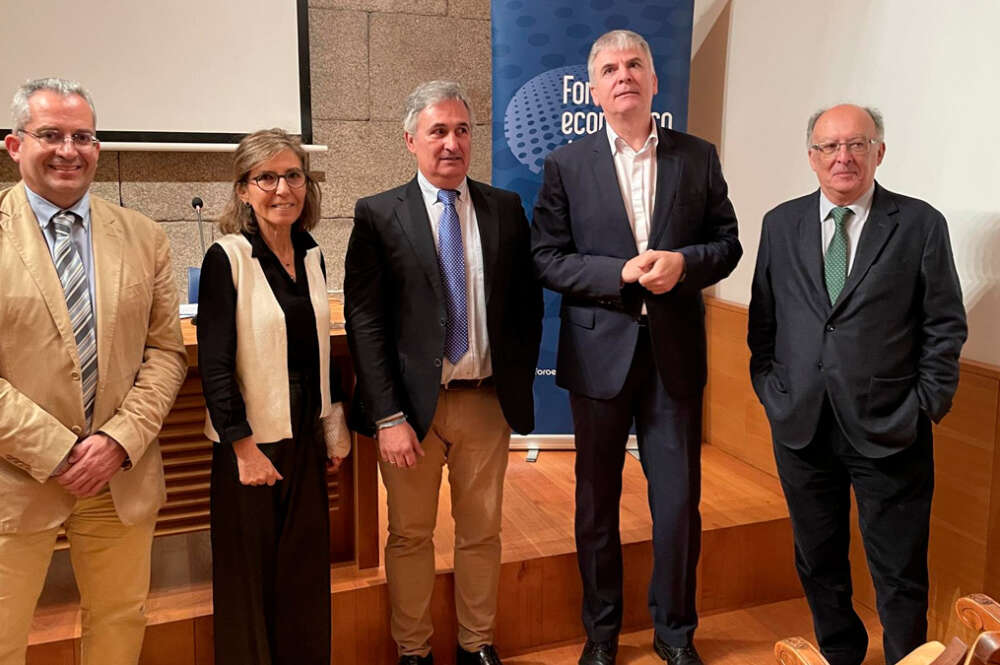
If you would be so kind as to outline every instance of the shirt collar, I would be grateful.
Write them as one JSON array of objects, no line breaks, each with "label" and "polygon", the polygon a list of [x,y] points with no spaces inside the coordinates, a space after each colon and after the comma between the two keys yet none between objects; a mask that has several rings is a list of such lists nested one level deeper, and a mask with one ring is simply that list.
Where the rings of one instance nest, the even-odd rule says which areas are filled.
[{"label": "shirt collar", "polygon": [[[845,207],[852,211],[855,219],[860,220],[866,218],[871,208],[875,186],[873,182],[869,189],[853,202]],[[820,189],[820,222],[825,221],[833,208],[838,207],[827,198],[824,193]]]},{"label": "shirt collar", "polygon": [[[605,122],[608,140],[611,148],[612,155],[616,154],[620,150],[619,139],[621,139],[621,146],[628,146],[628,143],[618,135],[612,127],[610,123]],[[647,148],[651,143],[654,147],[658,145],[658,134],[655,124],[650,118],[650,132],[642,147],[634,153],[640,153]]]},{"label": "shirt collar", "polygon": [[[426,178],[422,172],[418,169],[417,174],[417,180],[424,199],[427,205],[432,205],[438,202],[438,193],[441,188],[435,186]],[[468,196],[468,178],[465,177],[456,189],[459,193],[458,200],[467,200]]]},{"label": "shirt collar", "polygon": [[84,229],[89,232],[90,228],[90,196],[88,190],[79,201],[69,208],[60,208],[34,192],[25,184],[24,186],[29,204],[41,228],[47,228],[53,216],[63,210],[68,210],[76,214],[82,221]]}]

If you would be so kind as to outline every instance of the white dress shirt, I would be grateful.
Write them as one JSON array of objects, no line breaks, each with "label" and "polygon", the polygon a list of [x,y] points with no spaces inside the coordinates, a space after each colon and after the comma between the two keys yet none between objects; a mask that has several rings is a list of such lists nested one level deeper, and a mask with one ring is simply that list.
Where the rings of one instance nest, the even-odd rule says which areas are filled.
[{"label": "white dress shirt", "polygon": [[[871,187],[855,201],[849,205],[843,207],[849,208],[853,212],[843,221],[848,241],[847,269],[849,275],[855,258],[860,237],[864,226],[870,213],[874,190],[874,182]],[[822,233],[822,244],[824,257],[834,234],[836,225],[829,212],[836,206],[820,191],[819,211]]]},{"label": "white dress shirt", "polygon": [[[447,358],[443,358],[441,383],[445,384],[454,379],[482,379],[492,375],[492,369],[486,320],[486,312],[483,253],[475,209],[470,197],[467,178],[456,188],[459,193],[455,205],[461,228],[465,258],[469,348],[465,355],[454,366]],[[418,169],[417,180],[424,199],[436,249],[439,243],[439,226],[444,204],[438,200],[438,188],[431,184]]]},{"label": "white dress shirt", "polygon": [[[657,161],[656,156],[658,137],[655,124],[651,122],[651,130],[642,147],[637,151],[633,150],[629,144],[614,131],[610,123],[605,124],[615,167],[618,182],[630,226],[633,232],[638,253],[647,251],[650,229],[650,221],[656,194]],[[646,306],[643,302],[642,315],[647,313]]]}]

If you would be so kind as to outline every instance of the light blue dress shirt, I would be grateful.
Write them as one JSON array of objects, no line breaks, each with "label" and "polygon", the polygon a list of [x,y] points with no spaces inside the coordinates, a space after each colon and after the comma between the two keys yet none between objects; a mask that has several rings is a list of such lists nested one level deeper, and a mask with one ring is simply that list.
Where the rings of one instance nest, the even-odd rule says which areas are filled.
[{"label": "light blue dress shirt", "polygon": [[[71,238],[77,249],[82,262],[87,279],[96,335],[97,324],[96,303],[96,284],[91,235],[90,196],[88,191],[78,202],[68,209],[80,218],[74,223],[71,232]],[[35,193],[25,185],[26,192],[29,204],[36,217],[48,246],[50,257],[54,257],[56,239],[54,226],[51,222],[52,217],[63,210]]]}]

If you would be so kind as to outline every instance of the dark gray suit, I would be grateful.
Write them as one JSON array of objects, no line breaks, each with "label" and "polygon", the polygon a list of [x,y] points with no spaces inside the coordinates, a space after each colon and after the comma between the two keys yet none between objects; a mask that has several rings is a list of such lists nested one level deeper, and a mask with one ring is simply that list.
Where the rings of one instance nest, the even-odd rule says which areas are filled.
[{"label": "dark gray suit", "polygon": [[948,412],[958,381],[958,357],[968,329],[944,217],[927,203],[887,191],[876,184],[869,217],[863,228],[850,274],[836,302],[831,305],[825,288],[818,192],[784,203],[765,215],[748,316],[752,382],[770,420],[777,464],[795,528],[797,566],[811,606],[820,647],[832,665],[857,665],[864,657],[868,636],[851,606],[850,572],[847,557],[849,534],[849,488],[853,485],[883,626],[887,661],[893,663],[925,640],[928,583],[926,557],[933,478],[930,420],[938,421]]}]

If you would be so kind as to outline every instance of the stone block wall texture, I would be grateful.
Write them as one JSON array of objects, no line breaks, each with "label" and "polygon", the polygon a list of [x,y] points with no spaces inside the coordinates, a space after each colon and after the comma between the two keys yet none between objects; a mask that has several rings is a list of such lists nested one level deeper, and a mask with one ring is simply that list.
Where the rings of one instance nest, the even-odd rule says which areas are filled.
[{"label": "stone block wall texture", "polygon": [[[310,168],[320,181],[323,195],[322,221],[313,233],[326,255],[329,289],[342,288],[343,263],[356,199],[402,184],[415,174],[415,161],[403,144],[401,119],[404,99],[417,83],[438,77],[460,80],[471,96],[475,118],[471,178],[488,181],[491,173],[491,64],[489,0],[309,0],[311,87],[314,143],[330,146],[328,152],[312,154]],[[162,224],[170,240],[176,279],[182,303],[186,301],[186,267],[200,265],[201,253],[195,214],[189,203],[195,194],[203,199],[206,222],[220,213],[231,189],[231,153],[103,152],[92,190],[95,194],[146,214]],[[4,151],[0,152],[0,189],[18,181],[17,167]],[[206,243],[211,241],[213,224],[205,223]]]}]

